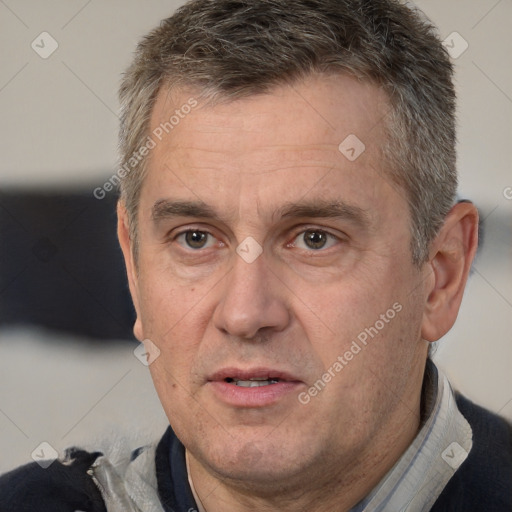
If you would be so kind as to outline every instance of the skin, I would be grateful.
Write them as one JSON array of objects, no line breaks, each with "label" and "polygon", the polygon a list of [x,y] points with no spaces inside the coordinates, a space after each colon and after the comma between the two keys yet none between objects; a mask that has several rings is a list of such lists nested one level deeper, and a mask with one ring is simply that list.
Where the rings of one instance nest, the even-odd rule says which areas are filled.
[{"label": "skin", "polygon": [[[410,260],[410,217],[404,192],[388,180],[380,150],[385,139],[383,124],[388,106],[386,95],[376,86],[345,76],[312,76],[300,83],[275,88],[271,93],[243,99],[213,103],[200,102],[151,152],[138,213],[140,250],[135,265],[125,209],[119,204],[119,237],[127,265],[130,287],[137,313],[134,331],[139,340],[150,339],[161,352],[150,368],[154,384],[173,429],[187,449],[191,475],[199,497],[207,511],[347,511],[370,492],[410,444],[419,428],[421,387],[428,344],[445,334],[455,321],[477,242],[478,211],[469,202],[455,205],[431,247],[429,260],[419,267]],[[242,368],[264,367],[284,369],[300,381],[294,391],[265,407],[236,407],[221,400],[207,381],[213,372],[227,366]],[[298,399],[298,392],[307,392],[348,349],[361,332],[372,326],[397,302],[402,308],[305,406]],[[190,98],[190,92],[160,90],[150,123],[153,130]],[[284,207],[305,202],[314,209],[333,203],[345,205],[341,217],[317,217],[310,211],[295,211],[299,216],[281,216]],[[161,201],[203,202],[212,211],[170,215]],[[349,161],[337,148],[348,134],[356,134],[367,149],[354,161]],[[263,253],[249,264],[235,250],[248,237],[256,239]],[[207,240],[204,248],[187,245],[186,230],[202,231]],[[311,248],[304,239],[305,231],[320,239],[324,246]]]}]

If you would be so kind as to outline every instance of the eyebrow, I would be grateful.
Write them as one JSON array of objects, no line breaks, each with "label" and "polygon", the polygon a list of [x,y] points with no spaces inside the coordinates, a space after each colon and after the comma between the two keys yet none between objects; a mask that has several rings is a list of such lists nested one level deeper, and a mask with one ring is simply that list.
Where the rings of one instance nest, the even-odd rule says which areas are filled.
[{"label": "eyebrow", "polygon": [[186,217],[220,218],[217,213],[212,207],[201,201],[177,201],[162,199],[155,203],[152,209],[152,219],[157,223],[163,220],[179,216]]},{"label": "eyebrow", "polygon": [[[277,210],[271,218],[331,218],[350,221],[363,227],[367,227],[370,223],[370,218],[368,212],[360,207],[340,201],[313,200],[315,201],[303,201],[296,203],[292,202],[286,203]],[[186,217],[205,218],[218,220],[222,220],[221,215],[211,206],[201,201],[185,201],[162,199],[156,202],[152,209],[152,220],[157,223],[161,221],[175,217]]]},{"label": "eyebrow", "polygon": [[362,227],[368,227],[370,223],[370,217],[367,211],[357,206],[349,204],[343,201],[314,200],[315,201],[309,201],[297,203],[288,203],[281,207],[277,213],[283,218],[330,218],[350,221]]}]

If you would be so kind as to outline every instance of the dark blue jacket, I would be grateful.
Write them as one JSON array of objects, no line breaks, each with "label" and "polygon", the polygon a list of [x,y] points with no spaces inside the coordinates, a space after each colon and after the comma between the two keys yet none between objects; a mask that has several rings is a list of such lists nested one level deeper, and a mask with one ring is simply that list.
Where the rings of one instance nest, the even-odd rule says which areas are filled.
[{"label": "dark blue jacket", "polygon": [[[457,395],[457,403],[460,410],[472,427],[473,433],[473,446],[467,458],[451,479],[430,512],[512,512],[512,428],[505,420],[470,402],[461,395]],[[69,462],[64,464],[56,460],[48,469],[43,469],[35,462],[16,469],[0,477],[0,512],[74,512],[78,510],[90,512],[107,512],[100,493],[87,471],[99,454],[72,449],[67,452]],[[187,512],[191,509],[197,510],[188,482],[184,448],[170,427],[159,442],[156,452],[156,468],[159,494],[165,512]]]}]

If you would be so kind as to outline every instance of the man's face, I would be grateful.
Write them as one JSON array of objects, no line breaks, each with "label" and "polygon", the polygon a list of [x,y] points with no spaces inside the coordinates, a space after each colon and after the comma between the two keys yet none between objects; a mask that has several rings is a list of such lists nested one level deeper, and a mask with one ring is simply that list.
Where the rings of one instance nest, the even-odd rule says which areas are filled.
[{"label": "man's face", "polygon": [[[361,457],[392,424],[397,429],[414,414],[427,349],[420,335],[425,298],[425,272],[412,265],[410,249],[410,217],[405,193],[386,177],[380,149],[385,142],[386,97],[378,87],[343,76],[307,79],[304,83],[277,88],[270,94],[212,105],[200,103],[179,121],[152,150],[140,200],[138,274],[131,273],[131,286],[138,315],[135,333],[141,339],[150,339],[161,351],[150,367],[155,386],[171,425],[196,461],[216,475],[265,483],[349,466],[354,457]],[[169,120],[191,96],[161,90],[153,112],[151,131]]]}]

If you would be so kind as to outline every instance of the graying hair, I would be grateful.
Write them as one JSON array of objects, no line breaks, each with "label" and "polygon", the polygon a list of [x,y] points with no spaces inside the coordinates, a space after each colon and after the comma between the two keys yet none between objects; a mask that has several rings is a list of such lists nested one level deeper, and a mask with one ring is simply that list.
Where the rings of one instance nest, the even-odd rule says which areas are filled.
[{"label": "graying hair", "polygon": [[[229,100],[270,92],[274,86],[294,83],[314,73],[326,74],[341,73],[374,83],[387,93],[390,109],[383,123],[387,133],[386,147],[382,148],[386,172],[407,198],[411,216],[411,251],[413,261],[419,265],[428,258],[429,245],[437,233],[454,202],[457,184],[455,145],[455,95],[452,79],[452,64],[434,28],[419,11],[396,0],[192,0],[180,8],[143,39],[138,46],[133,62],[124,75],[120,90],[121,109],[120,148],[122,167],[137,152],[149,135],[151,113],[161,87],[198,89],[203,97]],[[139,197],[147,167],[147,156],[139,161],[121,181],[121,199],[127,210],[131,235],[137,253],[137,221]]]}]

